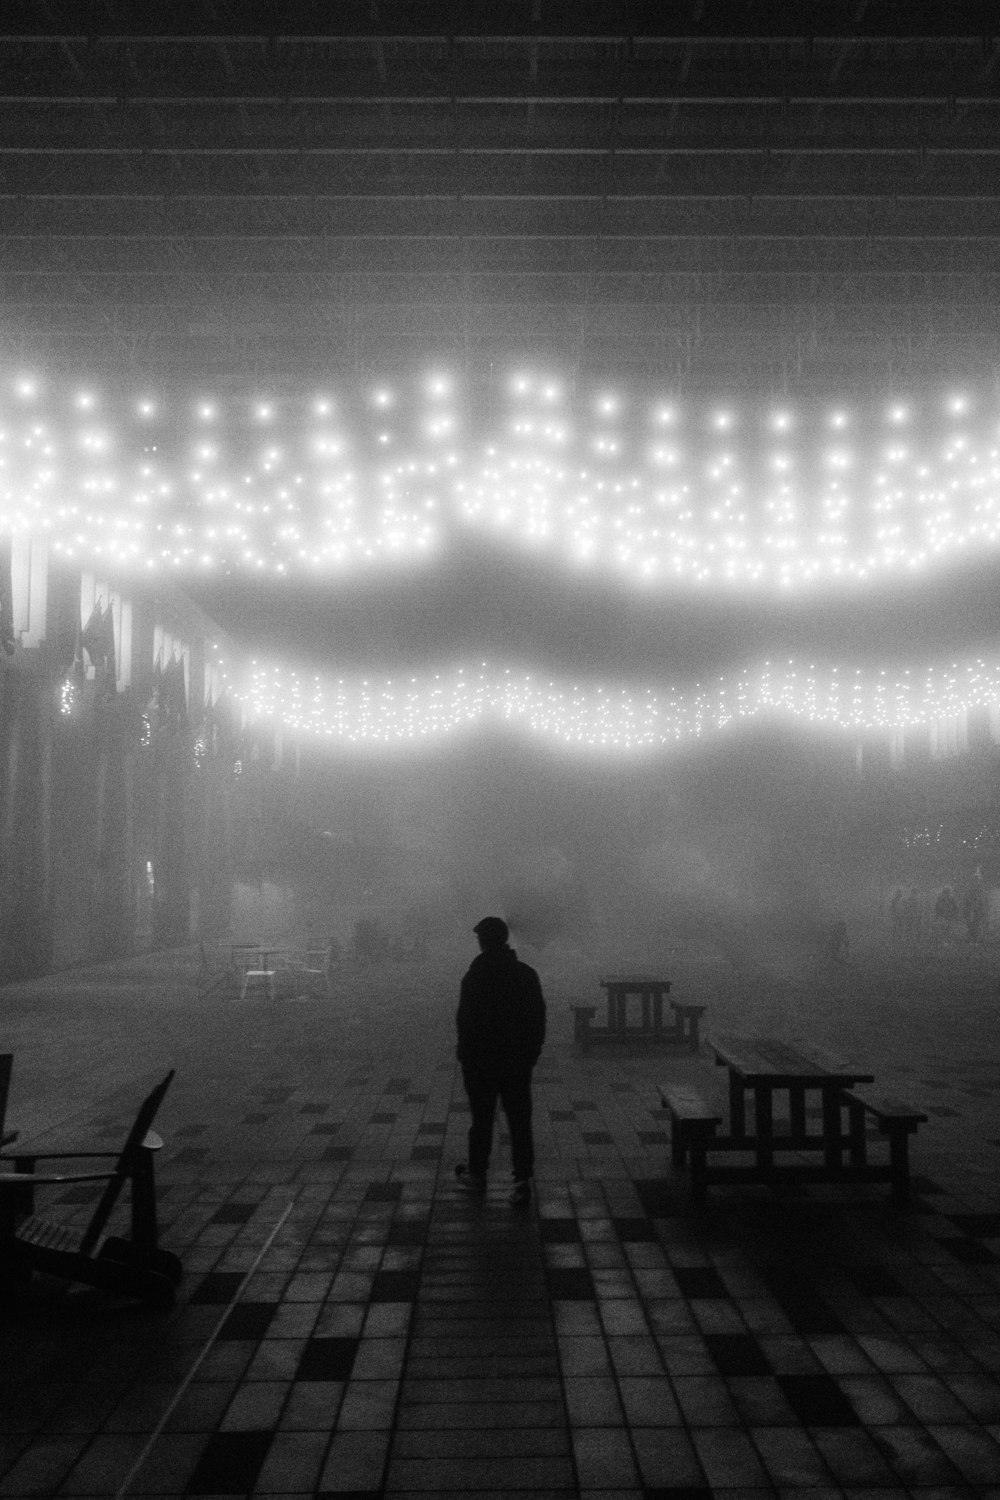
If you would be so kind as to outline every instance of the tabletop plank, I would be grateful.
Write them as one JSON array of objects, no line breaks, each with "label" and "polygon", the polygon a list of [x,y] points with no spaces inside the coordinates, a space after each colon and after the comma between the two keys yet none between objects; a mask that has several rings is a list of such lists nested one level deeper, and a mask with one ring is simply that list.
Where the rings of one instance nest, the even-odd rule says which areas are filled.
[{"label": "tabletop plank", "polygon": [[820,1083],[834,1079],[846,1086],[855,1083],[874,1081],[874,1077],[855,1065],[823,1053],[807,1051],[778,1038],[727,1035],[707,1038],[707,1044],[715,1054],[718,1061],[737,1073],[748,1083]]}]

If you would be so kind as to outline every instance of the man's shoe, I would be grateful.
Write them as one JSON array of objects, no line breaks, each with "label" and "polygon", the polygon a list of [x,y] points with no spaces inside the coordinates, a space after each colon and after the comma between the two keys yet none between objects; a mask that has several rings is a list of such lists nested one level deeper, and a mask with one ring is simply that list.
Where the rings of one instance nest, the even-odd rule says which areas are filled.
[{"label": "man's shoe", "polygon": [[515,1181],[513,1188],[509,1196],[509,1204],[516,1206],[521,1206],[529,1204],[531,1200],[531,1179],[521,1179]]},{"label": "man's shoe", "polygon": [[457,1185],[461,1191],[477,1197],[485,1197],[486,1189],[486,1180],[484,1175],[472,1172],[466,1163],[459,1163],[454,1168]]}]

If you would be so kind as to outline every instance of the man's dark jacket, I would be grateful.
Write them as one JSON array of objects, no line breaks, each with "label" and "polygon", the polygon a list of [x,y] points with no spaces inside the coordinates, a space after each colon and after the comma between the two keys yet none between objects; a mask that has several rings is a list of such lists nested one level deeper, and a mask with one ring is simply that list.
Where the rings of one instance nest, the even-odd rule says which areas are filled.
[{"label": "man's dark jacket", "polygon": [[545,1005],[537,971],[517,959],[516,953],[508,944],[484,950],[473,961],[462,980],[457,1015],[457,1057],[461,1063],[476,1068],[501,1069],[533,1065],[540,1054],[545,1037],[546,1019]]}]

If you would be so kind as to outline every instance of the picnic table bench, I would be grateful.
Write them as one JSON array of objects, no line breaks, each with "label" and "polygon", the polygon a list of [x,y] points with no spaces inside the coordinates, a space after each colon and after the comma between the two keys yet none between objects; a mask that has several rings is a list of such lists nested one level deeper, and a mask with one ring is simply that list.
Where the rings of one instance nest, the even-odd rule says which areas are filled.
[{"label": "picnic table bench", "polygon": [[[697,1052],[700,1043],[699,1024],[706,1007],[670,998],[671,980],[659,978],[621,976],[603,978],[599,982],[607,997],[607,1025],[599,1028],[592,1023],[598,1007],[584,1004],[574,1005],[574,1039],[585,1052],[595,1043],[635,1041],[679,1046]],[[628,1002],[630,997],[639,999],[639,1015],[630,1023]],[[664,1001],[672,1011],[668,1025],[664,1023]]]},{"label": "picnic table bench", "polygon": [[[659,1093],[672,1121],[672,1155],[675,1166],[689,1165],[692,1199],[702,1201],[711,1183],[806,1181],[889,1182],[894,1199],[904,1199],[909,1191],[909,1139],[928,1116],[899,1099],[881,1097],[864,1086],[874,1083],[872,1075],[844,1061],[796,1047],[782,1040],[764,1037],[722,1036],[706,1040],[718,1066],[728,1069],[729,1130],[721,1134],[722,1113],[718,1105],[690,1084],[664,1084]],[[788,1095],[788,1120],[776,1128],[774,1094]],[[871,1159],[873,1132],[888,1142],[888,1158]],[[808,1095],[819,1095],[819,1110],[807,1109]],[[753,1124],[748,1123],[747,1095],[753,1097]],[[818,1127],[810,1122],[818,1114]]]}]

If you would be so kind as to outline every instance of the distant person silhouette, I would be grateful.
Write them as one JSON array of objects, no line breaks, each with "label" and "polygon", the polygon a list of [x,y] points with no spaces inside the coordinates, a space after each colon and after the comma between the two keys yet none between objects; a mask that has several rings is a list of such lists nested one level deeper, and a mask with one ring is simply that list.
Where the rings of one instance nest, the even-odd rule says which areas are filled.
[{"label": "distant person silhouette", "polygon": [[472,1116],[468,1137],[468,1159],[454,1169],[461,1189],[477,1196],[485,1195],[497,1100],[502,1104],[510,1134],[514,1187],[509,1200],[516,1205],[530,1202],[534,1163],[531,1084],[532,1072],[545,1040],[546,1010],[538,973],[520,960],[508,943],[509,929],[500,917],[486,917],[473,928],[481,949],[461,981],[460,998],[456,1017],[457,1055]]},{"label": "distant person silhouette", "polygon": [[830,961],[845,961],[848,957],[850,948],[846,922],[841,919],[832,924],[827,937],[827,956]]},{"label": "distant person silhouette", "polygon": [[982,884],[977,880],[968,890],[963,903],[963,914],[967,927],[969,939],[974,943],[978,943],[986,918],[986,904]]}]

